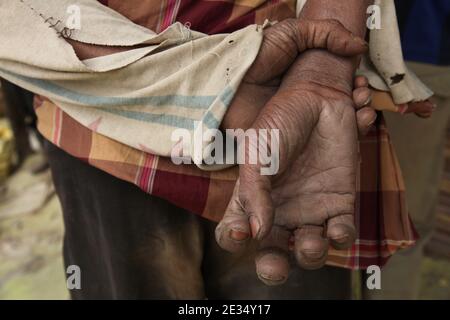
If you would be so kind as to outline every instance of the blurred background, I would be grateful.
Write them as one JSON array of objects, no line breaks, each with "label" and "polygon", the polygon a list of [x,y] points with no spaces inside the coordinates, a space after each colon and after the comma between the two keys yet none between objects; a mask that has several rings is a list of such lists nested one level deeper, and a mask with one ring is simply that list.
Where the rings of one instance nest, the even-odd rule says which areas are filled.
[{"label": "blurred background", "polygon": [[1,80],[0,97],[0,299],[65,299],[69,297],[66,287],[62,252],[63,226],[61,208],[53,188],[50,171],[40,146],[40,137],[35,128],[35,119],[32,107],[32,95],[10,83]]}]

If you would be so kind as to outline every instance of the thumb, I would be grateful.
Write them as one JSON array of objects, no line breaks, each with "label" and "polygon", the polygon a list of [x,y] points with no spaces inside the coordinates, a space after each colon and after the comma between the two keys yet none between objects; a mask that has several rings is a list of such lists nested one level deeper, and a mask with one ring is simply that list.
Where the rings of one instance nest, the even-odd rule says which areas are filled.
[{"label": "thumb", "polygon": [[299,53],[309,49],[319,48],[326,49],[332,53],[343,56],[353,56],[364,53],[368,50],[368,44],[361,38],[354,35],[339,22],[339,21],[331,19],[317,20],[309,20],[301,19],[290,23],[295,25],[292,26]]},{"label": "thumb", "polygon": [[353,56],[364,53],[368,50],[368,44],[362,38],[355,36],[338,21],[331,19],[317,20],[295,19],[286,19],[265,30],[264,35],[264,39],[257,57],[246,75],[246,81],[253,83],[264,83],[284,74],[294,61],[299,54],[309,49],[326,49],[333,53],[344,56]]}]

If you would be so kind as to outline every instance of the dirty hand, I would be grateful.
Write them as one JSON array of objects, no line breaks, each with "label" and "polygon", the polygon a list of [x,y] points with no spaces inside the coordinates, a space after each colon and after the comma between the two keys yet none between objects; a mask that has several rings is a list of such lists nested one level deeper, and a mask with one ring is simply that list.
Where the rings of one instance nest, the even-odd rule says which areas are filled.
[{"label": "dirty hand", "polygon": [[[290,23],[291,31],[283,33],[281,28],[281,35],[296,35],[294,39],[290,36],[277,36],[265,43],[257,60],[245,80],[254,84],[263,83],[280,74],[279,70],[290,68],[276,93],[268,101],[251,127],[257,129],[279,129],[279,143],[280,164],[278,173],[273,176],[261,175],[261,163],[240,165],[240,177],[224,217],[216,231],[216,237],[220,246],[230,251],[237,251],[246,245],[251,236],[260,241],[260,251],[256,260],[258,276],[268,284],[278,284],[286,281],[289,269],[288,256],[290,238],[295,234],[294,253],[300,265],[306,268],[316,268],[324,265],[329,240],[335,248],[345,248],[351,245],[355,236],[353,221],[357,160],[357,118],[366,122],[365,128],[376,118],[372,109],[362,108],[355,118],[354,99],[360,107],[370,95],[365,88],[357,88],[352,95],[351,86],[338,80],[330,81],[329,75],[316,74],[312,68],[302,66],[302,58],[297,58],[292,53],[292,43],[296,43],[296,50],[324,46],[330,51],[343,55],[357,55],[365,50],[364,41],[355,38],[338,23],[329,21],[303,22]],[[275,63],[262,59],[265,55],[270,56],[277,48],[284,48],[287,57],[294,57],[287,63],[278,56],[272,57]],[[262,75],[271,75],[261,79],[257,78],[262,69]],[[308,25],[299,31],[301,24]],[[310,45],[301,47],[298,43]],[[251,147],[246,145],[246,153]]]}]

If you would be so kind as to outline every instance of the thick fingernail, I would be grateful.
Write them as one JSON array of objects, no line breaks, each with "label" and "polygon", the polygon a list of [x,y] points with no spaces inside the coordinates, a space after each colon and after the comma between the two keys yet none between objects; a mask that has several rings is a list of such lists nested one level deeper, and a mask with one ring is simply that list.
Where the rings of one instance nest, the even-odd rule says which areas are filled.
[{"label": "thick fingernail", "polygon": [[408,111],[409,107],[408,104],[401,104],[403,105],[398,105],[398,112],[403,115],[404,114]]},{"label": "thick fingernail", "polygon": [[350,247],[354,242],[356,236],[355,234],[355,230],[346,225],[342,224],[337,224],[328,230],[328,234],[329,238],[332,242],[333,247],[336,249],[346,249]]},{"label": "thick fingernail", "polygon": [[258,278],[262,281],[267,285],[272,286],[280,285],[284,283],[287,279],[286,277],[280,276],[277,277],[272,275],[264,274],[258,274]]},{"label": "thick fingernail", "polygon": [[377,119],[377,115],[375,115],[373,119],[368,123],[367,127],[369,127],[369,128],[373,126],[375,123]]},{"label": "thick fingernail", "polygon": [[326,262],[327,252],[309,251],[301,251],[300,253],[300,257],[297,257],[297,260],[302,268],[308,270],[315,270],[321,268]]},{"label": "thick fingernail", "polygon": [[262,281],[267,285],[279,285],[283,283],[288,279],[290,266],[288,259],[288,255],[285,253],[277,251],[276,249],[270,253],[264,253],[256,258],[256,271],[258,278]]},{"label": "thick fingernail", "polygon": [[319,261],[324,257],[325,253],[325,251],[321,251],[304,249],[305,250],[301,250],[301,252],[304,257],[311,262]]},{"label": "thick fingernail", "polygon": [[230,238],[236,241],[243,241],[248,239],[250,235],[248,233],[237,230],[233,230],[232,228],[229,233]]},{"label": "thick fingernail", "polygon": [[254,238],[258,238],[260,230],[260,224],[258,220],[259,219],[254,216],[251,216],[249,220],[250,225],[251,229],[252,237]]},{"label": "thick fingernail", "polygon": [[331,238],[331,240],[339,244],[347,244],[350,240],[350,236],[348,234],[344,234],[344,235],[335,236]]},{"label": "thick fingernail", "polygon": [[369,104],[372,100],[372,94],[370,94],[370,95],[366,101],[363,105],[365,106]]},{"label": "thick fingernail", "polygon": [[358,36],[353,36],[354,41],[366,47],[370,46],[369,45],[365,40]]}]

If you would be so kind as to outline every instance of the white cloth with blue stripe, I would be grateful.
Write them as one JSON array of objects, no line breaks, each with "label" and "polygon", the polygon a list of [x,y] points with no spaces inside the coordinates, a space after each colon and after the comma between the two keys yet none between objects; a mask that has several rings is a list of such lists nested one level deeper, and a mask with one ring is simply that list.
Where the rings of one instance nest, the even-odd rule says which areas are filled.
[{"label": "white cloth with blue stripe", "polygon": [[[29,90],[49,98],[73,118],[88,127],[95,122],[97,132],[135,148],[163,156],[169,156],[175,143],[171,139],[172,130],[184,127],[193,133],[195,123],[202,122],[204,130],[218,127],[243,77],[257,55],[263,38],[262,27],[251,25],[234,33],[208,36],[188,29],[179,23],[175,23],[162,33],[158,34],[135,24],[119,14],[95,1],[83,0],[2,0],[0,4],[0,76]],[[131,46],[140,45],[140,48],[102,57],[80,61],[71,46],[60,35],[64,30],[67,17],[66,8],[75,3],[81,8],[81,29],[70,31],[72,39],[86,43],[102,45]]]}]

